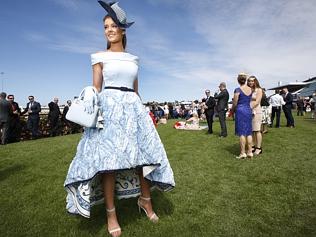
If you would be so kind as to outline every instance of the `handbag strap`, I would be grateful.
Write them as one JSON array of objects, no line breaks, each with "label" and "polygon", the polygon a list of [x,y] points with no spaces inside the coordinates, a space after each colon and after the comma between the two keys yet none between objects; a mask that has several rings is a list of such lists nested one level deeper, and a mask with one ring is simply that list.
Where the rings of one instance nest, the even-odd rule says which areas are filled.
[{"label": "handbag strap", "polygon": [[88,89],[93,89],[91,90],[95,93],[93,94],[97,94],[97,91],[95,87],[91,86],[89,86],[85,87],[80,93],[79,96],[79,100],[83,100],[84,98],[85,91]]}]

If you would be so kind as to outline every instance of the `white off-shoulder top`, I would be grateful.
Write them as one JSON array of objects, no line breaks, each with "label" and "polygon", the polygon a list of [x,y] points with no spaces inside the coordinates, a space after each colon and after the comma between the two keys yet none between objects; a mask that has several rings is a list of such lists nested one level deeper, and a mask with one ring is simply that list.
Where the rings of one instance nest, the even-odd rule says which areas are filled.
[{"label": "white off-shoulder top", "polygon": [[138,76],[138,64],[139,60],[137,56],[124,52],[111,52],[107,51],[91,54],[91,62],[93,66],[98,63],[102,63],[103,67],[103,87],[106,86],[124,87],[133,88],[133,84],[135,80]]}]

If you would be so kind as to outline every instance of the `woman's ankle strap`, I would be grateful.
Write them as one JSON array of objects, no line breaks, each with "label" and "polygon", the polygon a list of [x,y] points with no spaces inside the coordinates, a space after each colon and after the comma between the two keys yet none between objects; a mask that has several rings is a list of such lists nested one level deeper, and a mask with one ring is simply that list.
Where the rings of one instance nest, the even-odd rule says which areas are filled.
[{"label": "woman's ankle strap", "polygon": [[115,211],[115,207],[111,209],[106,209],[106,210],[108,213],[113,212]]},{"label": "woman's ankle strap", "polygon": [[152,199],[150,197],[146,197],[140,196],[140,199],[147,201],[150,201]]}]

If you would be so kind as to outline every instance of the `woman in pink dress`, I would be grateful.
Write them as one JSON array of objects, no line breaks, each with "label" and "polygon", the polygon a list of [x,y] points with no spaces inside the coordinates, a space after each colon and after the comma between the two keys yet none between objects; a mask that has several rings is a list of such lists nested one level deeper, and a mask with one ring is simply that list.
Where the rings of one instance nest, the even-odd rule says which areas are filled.
[{"label": "woman in pink dress", "polygon": [[253,151],[254,155],[258,155],[262,153],[262,135],[261,131],[262,119],[262,114],[261,101],[263,93],[263,92],[260,86],[259,82],[255,76],[250,76],[248,79],[248,86],[252,89],[252,93],[251,106],[253,115],[252,119],[253,143]]}]

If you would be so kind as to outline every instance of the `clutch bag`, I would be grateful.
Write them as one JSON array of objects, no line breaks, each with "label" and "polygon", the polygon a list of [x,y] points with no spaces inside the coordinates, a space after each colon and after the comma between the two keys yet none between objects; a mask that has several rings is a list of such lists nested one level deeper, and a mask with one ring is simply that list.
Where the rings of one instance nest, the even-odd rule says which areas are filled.
[{"label": "clutch bag", "polygon": [[94,105],[94,111],[91,115],[85,111],[84,102],[84,98],[85,90],[90,89],[92,89],[94,93],[97,93],[93,87],[85,87],[81,92],[78,98],[74,99],[74,100],[69,108],[69,110],[66,115],[66,119],[82,126],[87,127],[96,127],[96,125],[98,117],[99,107],[96,105]]}]

